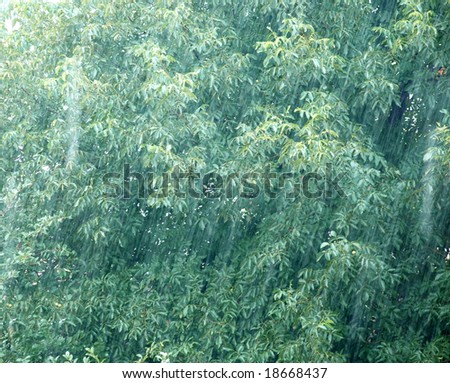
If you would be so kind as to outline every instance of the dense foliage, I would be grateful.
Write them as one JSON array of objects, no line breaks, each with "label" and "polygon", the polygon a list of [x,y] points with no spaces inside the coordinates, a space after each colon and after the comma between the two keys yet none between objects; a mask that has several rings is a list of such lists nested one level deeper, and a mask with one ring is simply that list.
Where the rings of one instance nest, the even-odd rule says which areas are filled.
[{"label": "dense foliage", "polygon": [[[450,361],[450,271],[448,258],[450,243],[450,73],[450,3],[446,0],[328,0],[324,1],[280,0],[82,0],[74,1],[11,1],[1,9],[0,54],[1,197],[0,314],[0,361],[59,361],[84,359],[98,361],[158,361],[163,357],[176,362],[274,362],[323,361],[417,362]],[[230,175],[271,175],[258,187],[251,178],[232,184],[230,195],[216,195],[213,187],[196,196],[180,196],[175,182],[165,180],[163,173],[187,172],[205,174],[212,171],[226,179]],[[167,193],[138,190],[139,175],[129,177],[125,198],[112,196],[107,173],[123,174],[128,166],[131,173],[153,173],[156,187],[166,184]],[[292,180],[286,180],[284,191],[278,174],[314,174],[337,180],[334,190],[321,193],[292,192]],[[269,185],[274,193],[262,192]]]}]

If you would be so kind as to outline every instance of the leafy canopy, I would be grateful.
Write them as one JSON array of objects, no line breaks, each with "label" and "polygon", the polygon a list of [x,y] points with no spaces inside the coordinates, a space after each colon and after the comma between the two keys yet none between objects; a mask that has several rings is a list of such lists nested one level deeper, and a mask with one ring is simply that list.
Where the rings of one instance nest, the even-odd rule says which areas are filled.
[{"label": "leafy canopy", "polygon": [[[115,362],[169,360],[179,362],[292,362],[305,361],[422,362],[450,360],[450,302],[448,252],[450,244],[450,120],[449,116],[450,8],[446,0],[338,0],[316,1],[282,0],[153,0],[82,0],[74,1],[14,1],[0,9],[0,31],[1,221],[0,289],[1,296],[0,361],[69,361],[84,360]],[[259,193],[255,198],[178,197],[173,183],[168,182],[166,196],[137,194],[137,179],[130,180],[131,198],[113,198],[105,194],[105,173],[122,173],[126,163],[132,173],[155,173],[155,184],[162,185],[164,172],[216,172],[225,178],[231,174],[325,174],[338,181],[344,192],[318,196]],[[274,190],[281,185],[271,178]]]}]

